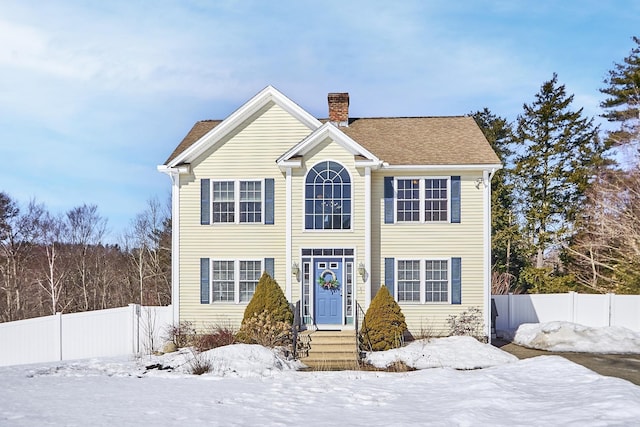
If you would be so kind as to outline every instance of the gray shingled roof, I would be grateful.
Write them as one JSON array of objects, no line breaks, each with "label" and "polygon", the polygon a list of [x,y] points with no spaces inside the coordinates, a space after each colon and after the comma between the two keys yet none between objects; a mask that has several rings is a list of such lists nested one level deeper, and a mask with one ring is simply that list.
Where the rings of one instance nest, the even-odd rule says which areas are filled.
[{"label": "gray shingled roof", "polygon": [[[472,117],[459,116],[455,117],[405,117],[383,118],[350,118],[348,127],[340,127],[344,133],[382,160],[392,165],[489,165],[501,163]],[[208,120],[197,122],[170,156],[165,163],[168,163],[221,122],[221,120]]]}]

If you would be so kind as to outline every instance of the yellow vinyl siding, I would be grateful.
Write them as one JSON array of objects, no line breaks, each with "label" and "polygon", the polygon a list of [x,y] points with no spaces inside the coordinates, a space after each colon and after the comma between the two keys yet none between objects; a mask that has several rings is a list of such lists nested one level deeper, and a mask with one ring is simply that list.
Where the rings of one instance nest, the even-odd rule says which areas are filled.
[{"label": "yellow vinyl siding", "polygon": [[[475,180],[482,175],[480,171],[472,173],[453,173],[449,171],[432,171],[428,173],[412,171],[376,173],[372,179],[372,203],[375,211],[372,217],[372,258],[374,267],[372,273],[372,297],[377,291],[385,278],[384,259],[388,257],[399,259],[437,259],[457,257],[462,258],[462,305],[442,303],[401,303],[402,310],[406,318],[409,329],[414,335],[419,334],[421,329],[437,335],[447,334],[448,330],[447,318],[472,307],[484,308],[484,276],[483,187],[476,188]],[[461,175],[461,223],[406,223],[384,224],[384,176],[441,177],[452,175]]]},{"label": "yellow vinyl siding", "polygon": [[[211,304],[200,304],[200,258],[236,260],[263,260],[267,258],[275,258],[274,272],[276,280],[284,290],[286,279],[285,274],[290,274],[290,267],[285,266],[285,227],[286,209],[285,178],[275,162],[278,157],[308,135],[311,131],[275,104],[269,104],[236,129],[229,137],[201,156],[199,161],[192,163],[192,174],[180,178],[180,320],[195,321],[200,328],[213,324],[240,324],[246,304],[219,302]],[[200,179],[234,179],[245,180],[258,179],[264,182],[264,178],[274,178],[275,212],[275,224],[222,224],[200,225]]]}]

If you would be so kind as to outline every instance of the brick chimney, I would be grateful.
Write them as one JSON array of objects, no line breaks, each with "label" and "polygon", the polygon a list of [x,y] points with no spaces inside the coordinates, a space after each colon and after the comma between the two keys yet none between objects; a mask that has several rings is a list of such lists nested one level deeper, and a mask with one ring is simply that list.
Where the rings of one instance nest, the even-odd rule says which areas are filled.
[{"label": "brick chimney", "polygon": [[328,93],[329,119],[330,122],[339,127],[341,126],[348,127],[349,115],[349,93]]}]

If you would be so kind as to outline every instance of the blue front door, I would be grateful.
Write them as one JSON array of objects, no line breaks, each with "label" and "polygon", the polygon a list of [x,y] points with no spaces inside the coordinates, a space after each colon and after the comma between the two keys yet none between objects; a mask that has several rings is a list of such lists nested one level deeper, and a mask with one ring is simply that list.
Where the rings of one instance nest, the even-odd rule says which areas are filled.
[{"label": "blue front door", "polygon": [[335,258],[314,259],[314,262],[315,320],[317,324],[332,325],[342,324],[342,305],[343,283],[343,259]]}]

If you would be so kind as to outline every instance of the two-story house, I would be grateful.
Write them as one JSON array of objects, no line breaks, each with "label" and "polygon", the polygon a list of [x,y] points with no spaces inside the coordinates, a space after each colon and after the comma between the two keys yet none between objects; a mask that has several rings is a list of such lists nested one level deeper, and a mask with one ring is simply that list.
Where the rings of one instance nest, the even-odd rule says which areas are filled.
[{"label": "two-story house", "polygon": [[189,321],[202,328],[209,324],[238,326],[263,270],[274,276],[291,303],[300,301],[302,319],[307,325],[321,329],[353,329],[355,315],[364,313],[381,285],[386,285],[403,310],[410,332],[428,329],[436,334],[447,334],[447,318],[474,306],[483,311],[486,336],[490,331],[490,179],[501,163],[472,117],[419,117],[349,118],[349,94],[329,93],[329,119],[319,120],[269,85],[224,120],[198,121],[160,169],[172,178],[173,242],[172,278],[174,322]]}]

